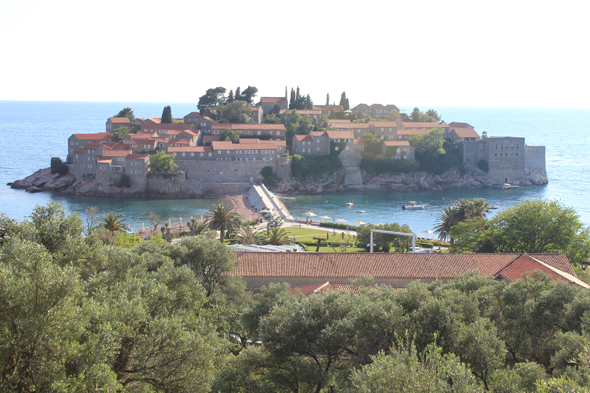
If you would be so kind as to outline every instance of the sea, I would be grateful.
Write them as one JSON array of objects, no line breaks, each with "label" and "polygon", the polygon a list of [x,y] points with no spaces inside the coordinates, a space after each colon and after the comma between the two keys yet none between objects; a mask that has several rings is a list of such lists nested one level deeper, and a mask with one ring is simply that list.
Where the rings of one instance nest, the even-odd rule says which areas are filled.
[{"label": "sea", "polygon": [[[512,136],[525,137],[527,145],[545,145],[549,185],[508,190],[482,189],[455,189],[438,192],[430,191],[411,191],[345,192],[298,196],[285,200],[285,204],[294,217],[306,217],[304,213],[313,213],[316,220],[377,224],[395,222],[408,225],[415,233],[427,237],[436,224],[439,211],[456,199],[480,197],[499,207],[490,216],[525,199],[538,198],[558,201],[565,206],[575,209],[583,225],[590,226],[590,154],[586,151],[590,143],[590,109],[561,108],[435,107],[443,120],[470,123],[480,135],[484,130],[491,136]],[[105,131],[105,121],[125,107],[131,107],[136,117],[160,117],[164,106],[171,105],[173,117],[180,118],[197,109],[195,103],[63,102],[13,101],[0,101],[0,212],[16,220],[26,219],[37,205],[47,205],[51,199],[62,204],[69,213],[76,213],[84,219],[87,207],[97,206],[100,213],[110,212],[123,214],[134,230],[149,225],[150,212],[160,215],[161,221],[184,222],[191,217],[201,218],[218,199],[154,199],[69,196],[46,192],[31,194],[10,188],[7,183],[26,177],[39,169],[49,167],[51,157],[60,157],[65,160],[67,153],[67,138],[74,133],[91,133]],[[414,211],[402,210],[402,205],[415,201],[428,204],[428,209]]]}]

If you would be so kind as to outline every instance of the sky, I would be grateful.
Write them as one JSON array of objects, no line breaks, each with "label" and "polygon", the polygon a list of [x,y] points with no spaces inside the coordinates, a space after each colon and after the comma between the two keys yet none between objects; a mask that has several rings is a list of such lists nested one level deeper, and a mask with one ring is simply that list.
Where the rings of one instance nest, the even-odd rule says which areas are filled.
[{"label": "sky", "polygon": [[208,88],[222,86],[231,89],[257,86],[260,96],[284,96],[285,89],[299,86],[303,94],[310,94],[315,104],[325,104],[327,93],[337,104],[343,91],[352,104],[372,103],[418,106],[573,107],[590,108],[590,79],[588,75],[590,26],[583,1],[391,1],[328,1],[324,0],[287,2],[269,1],[195,1],[105,0],[95,1],[65,0],[0,0],[0,34],[2,45],[0,60],[0,100],[97,101],[135,102],[197,102]]}]

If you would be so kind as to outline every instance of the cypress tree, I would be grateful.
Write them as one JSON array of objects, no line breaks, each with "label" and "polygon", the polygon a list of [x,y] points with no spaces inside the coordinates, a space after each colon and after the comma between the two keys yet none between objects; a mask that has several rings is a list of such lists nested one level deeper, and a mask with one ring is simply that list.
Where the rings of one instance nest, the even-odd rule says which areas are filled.
[{"label": "cypress tree", "polygon": [[330,105],[329,102],[329,92],[326,97],[326,106]]},{"label": "cypress tree", "polygon": [[238,87],[235,92],[234,99],[236,101],[242,100],[241,91],[240,87]]},{"label": "cypress tree", "polygon": [[294,89],[292,88],[290,95],[290,100],[288,108],[291,110],[291,109],[295,109],[294,107],[296,103],[296,97]]},{"label": "cypress tree", "polygon": [[343,92],[341,96],[340,103],[340,105],[342,105],[344,109],[342,110],[348,110],[349,108],[349,102],[345,92]]},{"label": "cypress tree", "polygon": [[226,103],[230,103],[234,101],[234,97],[233,90],[230,90],[229,94],[228,95],[228,99],[227,97]]},{"label": "cypress tree", "polygon": [[163,111],[161,119],[161,123],[165,123],[169,124],[172,123],[172,118],[171,107],[169,106],[165,106],[163,110]]}]

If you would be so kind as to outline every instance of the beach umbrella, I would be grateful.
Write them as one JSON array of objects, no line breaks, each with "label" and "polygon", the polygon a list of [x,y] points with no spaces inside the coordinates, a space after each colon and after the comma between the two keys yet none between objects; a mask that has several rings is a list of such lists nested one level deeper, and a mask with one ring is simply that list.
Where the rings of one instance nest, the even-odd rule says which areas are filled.
[{"label": "beach umbrella", "polygon": [[331,217],[324,215],[325,216],[320,216],[321,219],[322,217],[322,221],[323,223],[324,219],[330,219]]},{"label": "beach umbrella", "polygon": [[347,220],[343,219],[339,219],[335,221],[339,222],[347,222]]},{"label": "beach umbrella", "polygon": [[435,233],[434,231],[430,230],[424,230],[426,231],[422,231],[422,233],[431,234]]},{"label": "beach umbrella", "polygon": [[366,223],[361,221],[358,221],[354,223],[361,225],[366,225]]},{"label": "beach umbrella", "polygon": [[310,217],[318,216],[315,213],[311,212],[305,212],[307,213],[303,213],[303,215]]}]

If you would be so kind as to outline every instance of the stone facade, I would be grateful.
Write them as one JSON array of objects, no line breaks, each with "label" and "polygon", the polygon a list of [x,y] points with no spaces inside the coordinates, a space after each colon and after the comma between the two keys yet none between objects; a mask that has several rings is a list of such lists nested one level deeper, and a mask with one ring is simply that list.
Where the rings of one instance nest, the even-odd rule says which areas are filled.
[{"label": "stone facade", "polygon": [[463,142],[463,162],[472,167],[477,167],[477,163],[481,160],[487,161],[489,166],[489,170],[488,174],[502,182],[506,182],[526,180],[525,171],[525,138],[517,137],[490,137],[484,132],[482,139],[477,141]]},{"label": "stone facade", "polygon": [[545,150],[545,146],[531,146],[525,145],[525,167],[537,168],[543,171],[546,171]]}]

